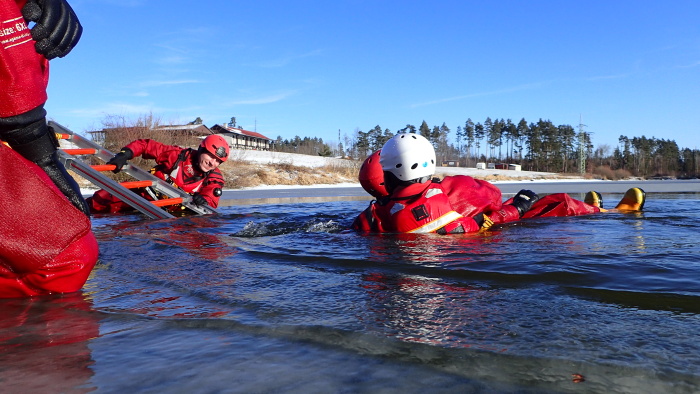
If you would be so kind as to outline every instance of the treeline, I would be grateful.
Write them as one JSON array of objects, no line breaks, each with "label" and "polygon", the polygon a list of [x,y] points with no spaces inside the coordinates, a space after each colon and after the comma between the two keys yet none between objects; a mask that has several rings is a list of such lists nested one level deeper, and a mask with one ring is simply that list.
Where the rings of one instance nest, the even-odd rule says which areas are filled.
[{"label": "treeline", "polygon": [[438,164],[447,161],[458,161],[461,166],[474,167],[477,162],[490,162],[520,164],[523,170],[568,173],[593,173],[609,177],[639,176],[643,177],[662,176],[696,177],[700,166],[700,153],[697,149],[679,148],[675,141],[671,140],[642,137],[629,138],[620,135],[619,146],[613,149],[605,144],[594,149],[590,134],[584,131],[582,126],[575,128],[570,125],[555,125],[549,120],[540,119],[536,122],[527,122],[524,118],[515,123],[509,119],[493,119],[489,117],[482,123],[469,119],[455,129],[454,138],[450,138],[451,130],[446,124],[429,126],[424,120],[419,127],[409,124],[395,132],[378,125],[368,131],[356,130],[354,137],[345,139],[345,151],[339,143],[339,154],[361,159],[378,149],[396,133],[408,132],[421,134],[434,144]]},{"label": "treeline", "polygon": [[280,135],[273,143],[273,149],[280,152],[295,153],[310,155],[315,155],[327,157],[337,155],[337,150],[335,153],[328,144],[324,143],[323,139],[315,137],[313,138],[307,137],[301,138],[297,135],[292,139],[283,139]]}]

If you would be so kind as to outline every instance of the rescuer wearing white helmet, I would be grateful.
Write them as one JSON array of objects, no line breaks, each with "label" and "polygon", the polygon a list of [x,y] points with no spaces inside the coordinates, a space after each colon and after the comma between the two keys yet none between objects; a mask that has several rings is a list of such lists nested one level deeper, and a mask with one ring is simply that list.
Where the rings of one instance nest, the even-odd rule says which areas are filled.
[{"label": "rescuer wearing white helmet", "polygon": [[[572,198],[565,193],[550,194],[541,199],[531,190],[521,190],[513,198],[503,202],[500,189],[488,182],[463,175],[447,176],[442,179],[432,178],[436,171],[436,155],[432,144],[419,134],[398,134],[385,143],[381,150],[374,152],[365,162],[360,172],[360,184],[377,199],[354,220],[352,228],[359,231],[401,233],[429,233],[450,234],[472,232],[488,229],[493,225],[522,219],[538,217],[571,216],[603,212],[599,193],[589,192],[584,202]],[[644,203],[644,192],[638,188],[631,188],[615,208],[619,211],[640,211]]]},{"label": "rescuer wearing white helmet", "polygon": [[499,221],[517,220],[537,199],[537,195],[529,191],[521,191],[508,207],[503,206],[500,190],[489,182],[462,175],[446,177],[442,180],[432,178],[436,170],[436,155],[433,145],[422,135],[411,133],[401,133],[388,140],[379,152],[375,152],[367,159],[375,162],[378,154],[384,177],[383,185],[389,195],[386,197],[377,195],[374,190],[368,191],[379,199],[373,204],[354,221],[352,228],[362,231],[409,233],[431,233],[449,234],[478,231],[484,224],[489,225],[493,222],[485,213],[499,212]]}]

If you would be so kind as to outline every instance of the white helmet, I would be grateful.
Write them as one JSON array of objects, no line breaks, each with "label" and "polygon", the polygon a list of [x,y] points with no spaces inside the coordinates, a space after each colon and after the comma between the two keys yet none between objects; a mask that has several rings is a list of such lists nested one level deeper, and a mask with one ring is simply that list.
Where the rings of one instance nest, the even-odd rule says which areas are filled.
[{"label": "white helmet", "polygon": [[435,172],[436,164],[436,157],[433,145],[424,137],[418,134],[410,133],[398,134],[385,143],[381,150],[380,161],[383,170],[390,172],[396,176],[400,181],[408,181],[420,178],[432,176]]}]

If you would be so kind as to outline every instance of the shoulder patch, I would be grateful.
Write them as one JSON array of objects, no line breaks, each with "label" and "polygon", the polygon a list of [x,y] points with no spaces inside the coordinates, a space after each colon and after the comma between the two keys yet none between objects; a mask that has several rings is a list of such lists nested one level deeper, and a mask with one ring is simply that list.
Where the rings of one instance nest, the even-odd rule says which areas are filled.
[{"label": "shoulder patch", "polygon": [[420,221],[425,219],[429,217],[429,214],[425,206],[426,205],[421,204],[421,205],[415,207],[411,209],[411,211],[416,221]]}]

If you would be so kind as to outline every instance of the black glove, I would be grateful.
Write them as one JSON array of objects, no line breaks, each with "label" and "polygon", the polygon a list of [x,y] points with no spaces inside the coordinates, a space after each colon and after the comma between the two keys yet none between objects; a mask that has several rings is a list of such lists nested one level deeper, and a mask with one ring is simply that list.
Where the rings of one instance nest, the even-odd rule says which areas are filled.
[{"label": "black glove", "polygon": [[111,171],[115,174],[122,170],[126,162],[134,158],[134,153],[131,149],[127,148],[121,148],[123,149],[112,158],[106,164],[111,164],[117,167]]},{"label": "black glove", "polygon": [[32,37],[36,42],[35,49],[38,53],[44,55],[46,59],[50,60],[56,57],[64,57],[73,49],[80,39],[82,32],[82,27],[75,13],[68,3],[64,0],[28,0],[22,9],[22,13],[25,19],[37,23],[30,30]]},{"label": "black glove", "polygon": [[537,194],[531,191],[523,189],[516,194],[511,205],[515,206],[519,212],[519,216],[522,217],[532,206],[539,198]]},{"label": "black glove", "polygon": [[59,144],[54,131],[47,126],[45,117],[46,113],[42,105],[32,110],[22,114],[10,117],[0,118],[0,140],[4,140],[19,154],[38,165],[49,177],[58,188],[74,206],[89,216],[90,212],[77,183],[67,172],[64,166],[58,160],[58,155],[57,151]]},{"label": "black glove", "polygon": [[208,205],[206,199],[200,194],[194,194],[192,198],[192,202],[197,206],[206,206]]}]

